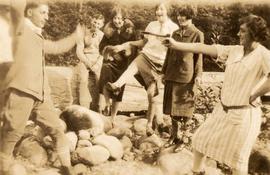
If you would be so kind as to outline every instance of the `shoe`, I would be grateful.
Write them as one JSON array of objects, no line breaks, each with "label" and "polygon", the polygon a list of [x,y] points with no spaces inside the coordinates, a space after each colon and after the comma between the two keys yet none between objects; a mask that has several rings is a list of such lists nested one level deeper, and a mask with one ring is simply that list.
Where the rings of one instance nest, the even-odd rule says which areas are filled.
[{"label": "shoe", "polygon": [[168,141],[169,142],[165,144],[164,147],[167,148],[173,145],[176,145],[180,143],[181,142],[179,138],[175,138],[171,137]]},{"label": "shoe", "polygon": [[193,175],[205,175],[205,171],[195,172],[193,170]]},{"label": "shoe", "polygon": [[192,170],[192,171],[184,175],[205,175],[206,174],[205,171],[202,171],[196,172]]},{"label": "shoe", "polygon": [[176,146],[174,150],[174,153],[177,153],[182,151],[185,147],[185,145],[183,144],[180,144],[176,145]]},{"label": "shoe", "polygon": [[111,114],[111,106],[105,106],[104,111],[103,109],[102,114],[106,116],[110,116]]},{"label": "shoe", "polygon": [[119,95],[121,91],[121,88],[114,85],[113,83],[109,82],[106,84],[106,89],[111,92],[115,95]]},{"label": "shoe", "polygon": [[62,166],[60,170],[60,173],[63,175],[75,175],[75,174],[72,167],[70,166],[71,167]]},{"label": "shoe", "polygon": [[154,134],[155,132],[152,127],[153,126],[147,125],[146,130],[147,137],[148,136],[150,136]]}]

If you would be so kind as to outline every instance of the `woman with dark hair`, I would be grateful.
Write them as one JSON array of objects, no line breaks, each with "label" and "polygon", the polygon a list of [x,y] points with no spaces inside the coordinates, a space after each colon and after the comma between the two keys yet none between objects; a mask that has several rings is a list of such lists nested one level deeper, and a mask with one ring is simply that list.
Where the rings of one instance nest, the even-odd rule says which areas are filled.
[{"label": "woman with dark hair", "polygon": [[250,15],[240,20],[241,25],[238,35],[240,39],[240,45],[231,46],[217,45],[208,45],[200,43],[187,43],[177,42],[173,39],[169,38],[162,43],[169,48],[188,52],[201,53],[216,57],[218,61],[224,62],[226,65],[225,76],[221,92],[221,101],[216,106],[212,114],[198,129],[193,136],[192,144],[194,151],[194,155],[193,174],[204,174],[202,165],[205,155],[231,167],[234,175],[246,175],[248,172],[248,162],[250,153],[253,145],[260,131],[261,117],[260,101],[259,97],[270,91],[270,51],[260,44],[266,40],[268,34],[266,21],[261,17],[254,15]]},{"label": "woman with dark hair", "polygon": [[[172,123],[171,135],[169,140],[165,147],[175,144],[180,146],[174,150],[176,151],[182,149],[184,145],[190,144],[191,140],[189,136],[190,129],[188,126],[188,124],[193,115],[194,109],[194,98],[196,86],[200,81],[202,72],[202,54],[195,54],[172,49],[168,49],[165,61],[163,67],[162,71],[165,77],[163,77],[165,86],[164,88],[163,109],[164,114],[170,115]],[[173,32],[172,37],[176,41],[192,43],[199,42],[204,42],[204,36],[202,32],[192,23],[192,20],[195,15],[195,10],[190,6],[185,6],[177,10],[176,15],[179,27],[179,29]]]},{"label": "woman with dark hair", "polygon": [[[129,20],[125,18],[125,13],[122,8],[118,7],[113,8],[111,18],[112,16],[112,20],[105,25],[104,30],[104,34],[103,38],[100,43],[99,47],[100,53],[103,53],[104,59],[103,64],[101,69],[100,80],[100,93],[104,95],[106,105],[104,111],[103,110],[104,115],[111,115],[113,120],[117,113],[119,104],[122,100],[123,93],[124,89],[124,86],[121,87],[121,92],[116,95],[108,91],[104,86],[109,82],[113,82],[117,80],[120,76],[126,69],[131,60],[136,57],[136,53],[134,49],[124,51],[117,53],[112,53],[111,50],[112,46],[135,40],[135,36],[134,27],[133,23]],[[112,107],[110,104],[110,99],[112,99]]]}]

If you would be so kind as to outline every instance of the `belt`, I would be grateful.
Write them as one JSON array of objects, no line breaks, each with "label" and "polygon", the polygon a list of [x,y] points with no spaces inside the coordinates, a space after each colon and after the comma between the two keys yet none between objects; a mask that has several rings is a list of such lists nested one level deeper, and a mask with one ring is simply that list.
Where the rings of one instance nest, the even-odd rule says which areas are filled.
[{"label": "belt", "polygon": [[226,113],[230,110],[241,109],[247,109],[253,107],[250,105],[246,105],[232,106],[228,106],[224,105],[221,101],[221,104],[223,108],[223,109]]}]

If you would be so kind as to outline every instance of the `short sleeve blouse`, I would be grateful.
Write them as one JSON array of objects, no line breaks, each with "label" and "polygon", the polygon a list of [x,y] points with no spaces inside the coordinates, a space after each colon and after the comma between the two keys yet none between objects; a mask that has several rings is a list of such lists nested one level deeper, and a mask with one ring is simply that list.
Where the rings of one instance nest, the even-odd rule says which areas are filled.
[{"label": "short sleeve blouse", "polygon": [[240,106],[249,104],[249,98],[254,88],[262,79],[264,77],[270,73],[270,51],[263,46],[258,44],[256,48],[251,52],[247,55],[244,55],[244,50],[243,46],[235,45],[237,46],[229,46],[215,45],[217,52],[217,60],[225,63],[226,67],[224,80],[221,93],[221,99],[222,103],[228,106]]}]

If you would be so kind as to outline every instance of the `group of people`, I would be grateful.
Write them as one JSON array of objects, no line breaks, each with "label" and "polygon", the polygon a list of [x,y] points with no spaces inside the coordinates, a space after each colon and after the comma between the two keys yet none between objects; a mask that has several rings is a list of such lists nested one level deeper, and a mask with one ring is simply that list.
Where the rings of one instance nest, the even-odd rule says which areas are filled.
[{"label": "group of people", "polygon": [[[147,117],[148,121],[147,126],[147,131],[148,135],[154,134],[154,128],[162,127],[163,121],[163,113],[173,116],[173,132],[170,142],[177,142],[178,121],[183,121],[187,122],[192,115],[194,108],[194,95],[195,83],[200,80],[202,69],[202,55],[190,53],[185,55],[178,51],[167,49],[162,43],[166,36],[171,36],[179,41],[188,42],[203,42],[204,37],[202,32],[197,29],[192,23],[192,19],[195,13],[191,6],[177,10],[177,18],[178,24],[175,24],[168,16],[166,4],[162,3],[156,6],[155,11],[156,21],[153,21],[148,24],[142,37],[138,39],[135,33],[135,27],[132,21],[126,18],[124,10],[119,7],[113,8],[111,15],[112,19],[105,26],[103,30],[103,37],[100,31],[104,18],[97,19],[94,15],[91,29],[95,34],[85,31],[84,39],[77,46],[77,54],[81,61],[78,65],[79,70],[82,78],[80,79],[79,102],[82,106],[101,112],[106,115],[111,115],[113,121],[117,113],[119,104],[122,101],[125,85],[133,76],[145,87],[149,103],[148,108]],[[105,106],[102,110],[102,105],[99,105],[99,98],[93,98],[90,106],[89,90],[91,91],[98,87],[100,95],[105,97]],[[164,79],[165,83],[164,109],[162,112],[160,86]],[[88,81],[88,71],[95,76],[94,83]],[[94,92],[92,96],[98,94],[98,90]],[[96,69],[93,71],[93,62]],[[179,56],[184,58],[178,60]],[[100,24],[98,27],[94,24]],[[94,80],[90,77],[90,81]]]},{"label": "group of people", "polygon": [[[113,8],[110,22],[104,25],[105,20],[103,15],[97,14],[91,17],[91,24],[78,25],[74,33],[63,39],[53,42],[45,39],[42,35],[42,29],[48,19],[49,8],[47,3],[41,1],[9,0],[2,0],[1,5],[10,6],[10,19],[12,26],[11,30],[13,63],[3,82],[5,97],[5,106],[2,111],[0,163],[0,174],[8,175],[12,160],[14,147],[21,137],[26,123],[30,116],[39,125],[52,137],[56,147],[62,167],[63,174],[68,175],[73,174],[67,140],[60,124],[59,118],[54,111],[45,69],[44,54],[58,54],[67,51],[76,45],[76,52],[80,62],[77,66],[80,75],[79,84],[80,93],[79,98],[80,105],[101,112],[114,118],[117,114],[119,102],[121,102],[124,91],[124,85],[134,75],[146,89],[148,99],[147,126],[147,135],[154,134],[154,123],[161,126],[163,113],[170,115],[172,119],[172,131],[169,144],[182,142],[177,135],[179,121],[181,130],[185,130],[185,125],[192,116],[194,108],[194,99],[195,85],[200,82],[202,70],[202,54],[210,55],[226,65],[225,76],[221,93],[221,101],[216,106],[213,112],[202,125],[198,128],[193,136],[192,143],[194,154],[193,168],[190,174],[201,175],[205,174],[203,163],[206,156],[214,159],[231,167],[234,175],[248,175],[248,159],[253,145],[260,131],[261,114],[259,97],[270,91],[270,51],[261,44],[267,39],[269,33],[266,21],[261,17],[254,15],[250,15],[240,20],[240,29],[238,35],[240,39],[240,45],[211,45],[203,44],[204,34],[191,23],[194,12],[192,8],[179,9],[177,13],[177,25],[167,15],[167,4],[161,3],[156,6],[155,13],[157,20],[149,23],[146,28],[143,37],[138,40],[134,32],[135,26],[126,16],[123,10],[119,7]],[[165,85],[162,111],[160,99],[160,86],[163,82]],[[99,105],[100,93],[105,97],[105,108],[101,110]]]}]

